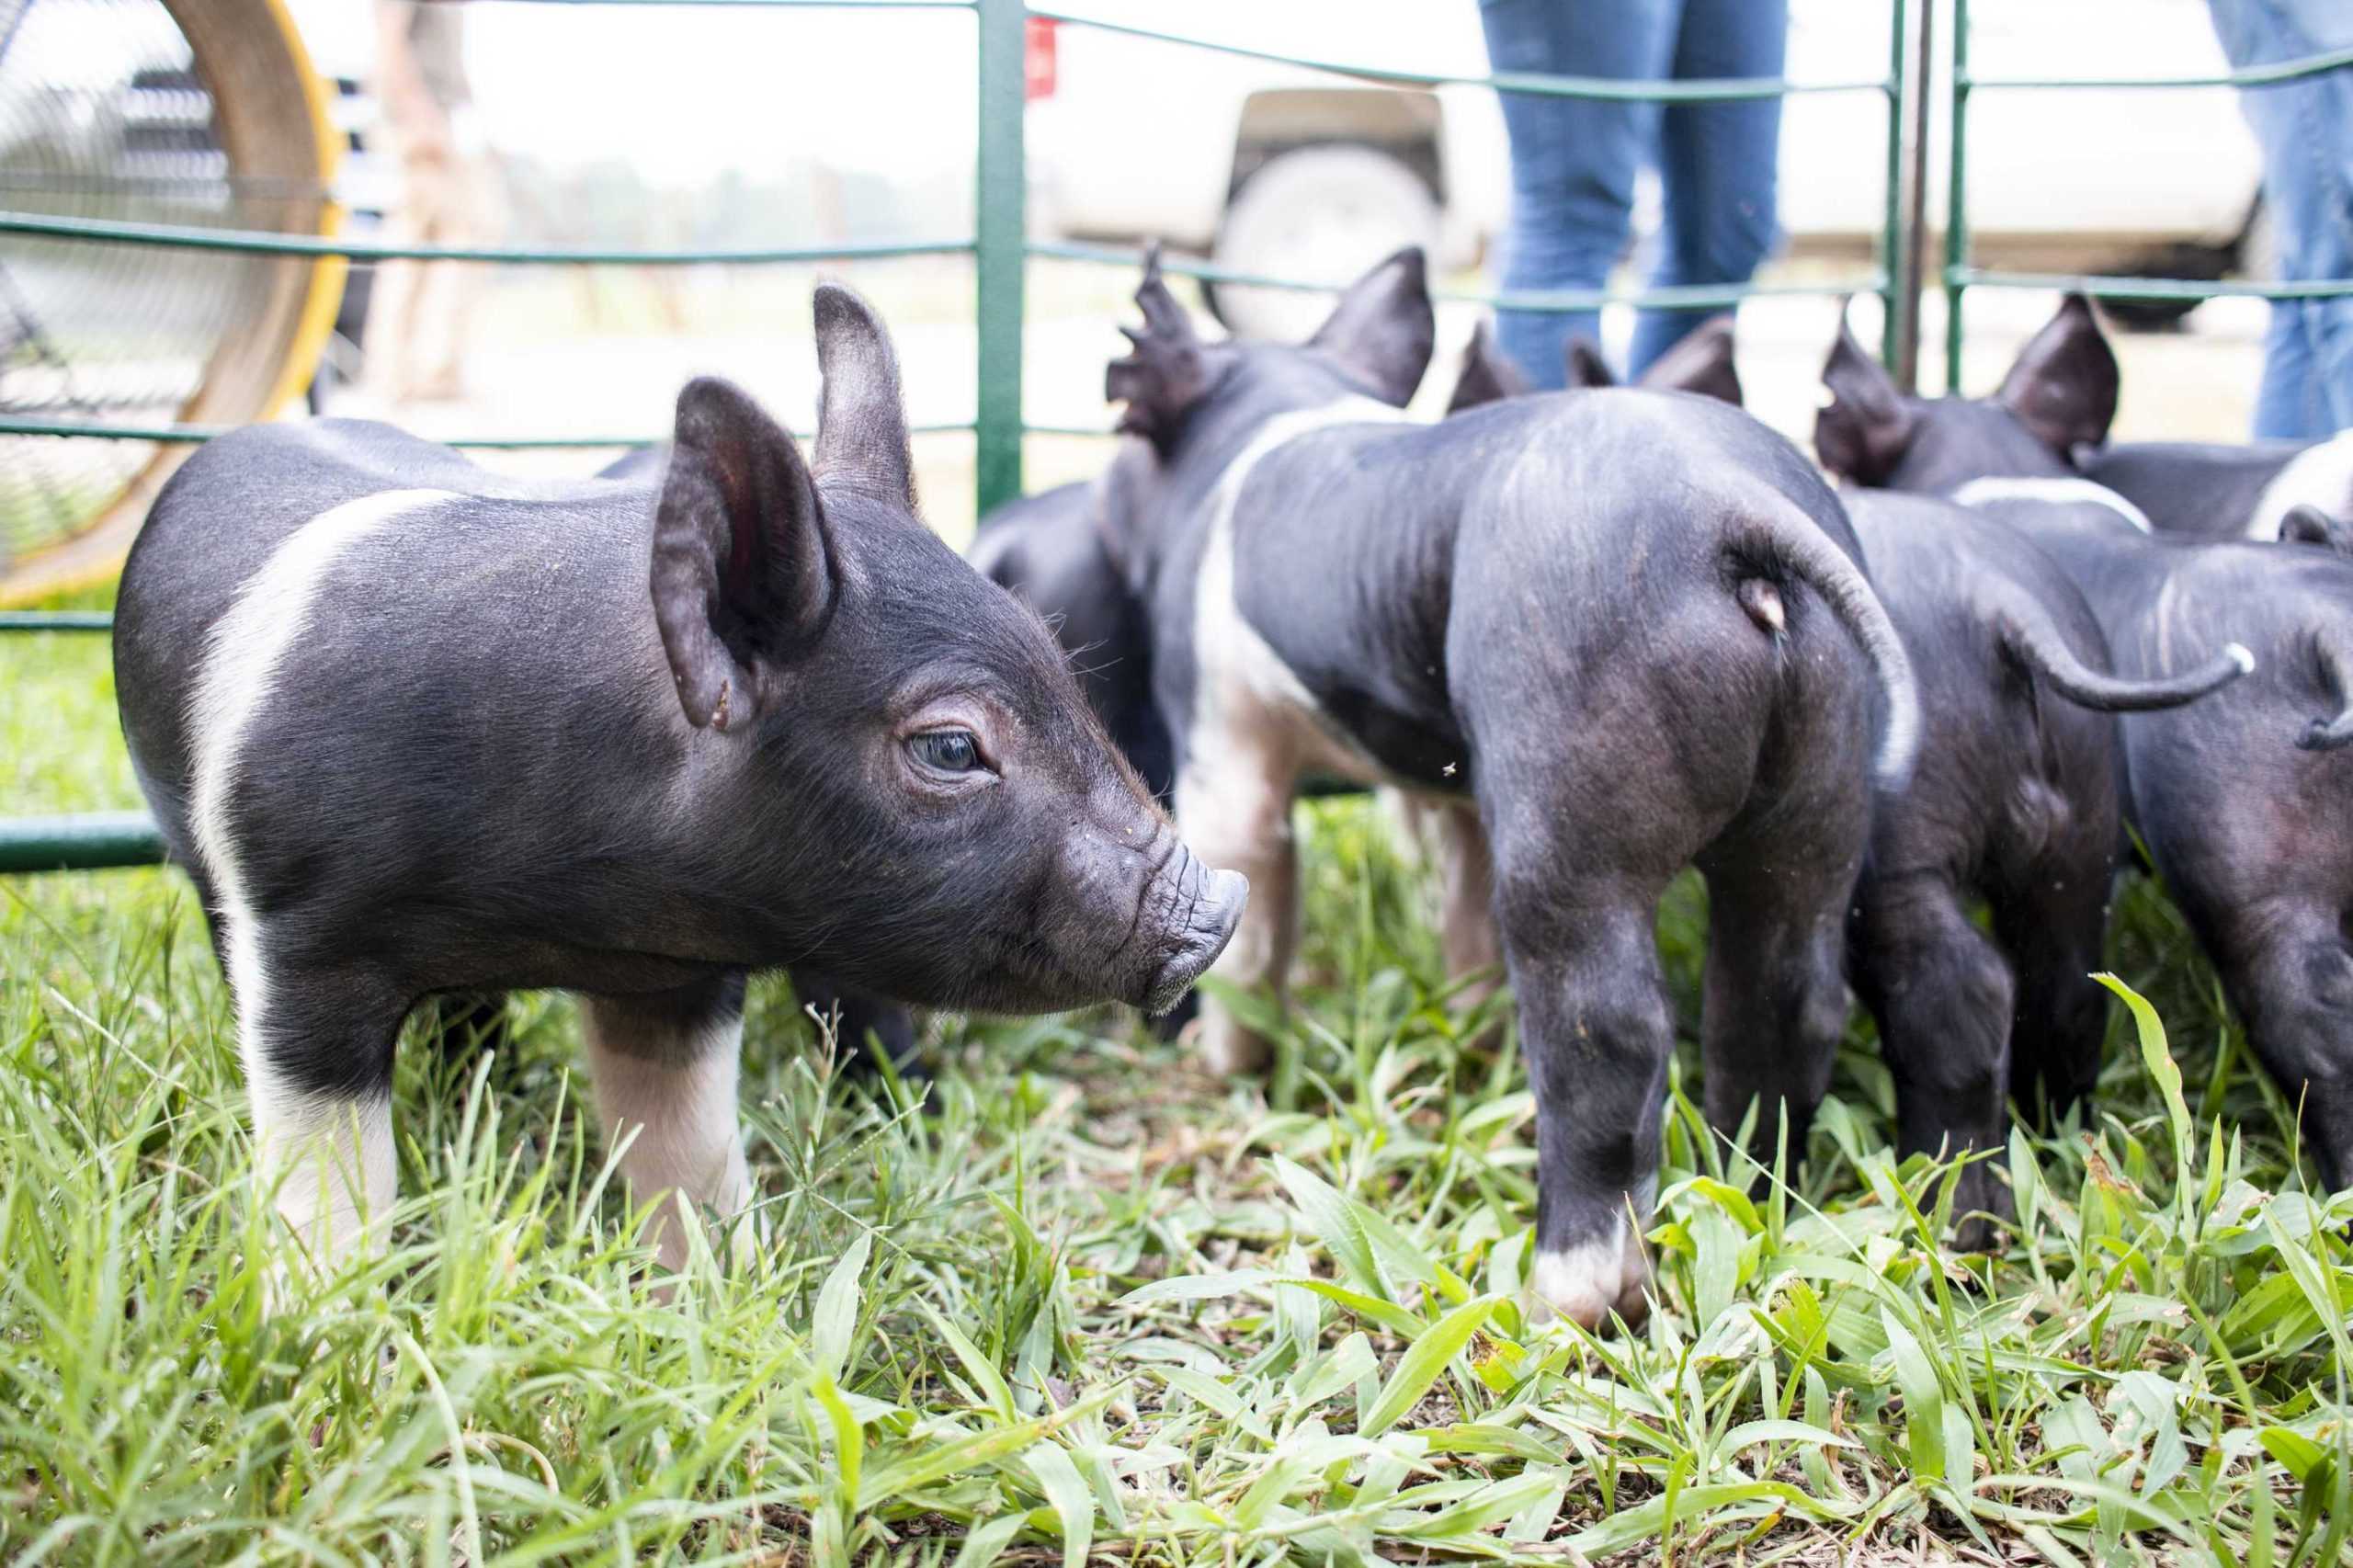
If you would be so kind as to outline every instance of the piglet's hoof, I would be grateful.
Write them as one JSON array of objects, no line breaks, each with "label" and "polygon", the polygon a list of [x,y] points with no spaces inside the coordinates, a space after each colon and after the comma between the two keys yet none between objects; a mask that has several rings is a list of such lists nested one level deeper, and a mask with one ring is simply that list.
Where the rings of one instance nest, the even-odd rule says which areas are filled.
[{"label": "piglet's hoof", "polygon": [[1193,1044],[1205,1068],[1212,1074],[1232,1076],[1261,1074],[1271,1062],[1271,1050],[1265,1039],[1230,1017],[1204,1012],[1179,1032],[1178,1040]]},{"label": "piglet's hoof", "polygon": [[1599,1331],[1614,1311],[1630,1327],[1639,1325],[1647,1316],[1649,1271],[1637,1233],[1622,1218],[1608,1233],[1564,1250],[1538,1252],[1529,1280],[1531,1306],[1539,1323],[1557,1314],[1589,1331]]},{"label": "piglet's hoof", "polygon": [[1980,1159],[1964,1169],[1956,1189],[1953,1207],[1955,1220],[1951,1250],[1963,1255],[1991,1253],[1999,1250],[2004,1244],[2005,1221],[2015,1218],[2015,1210],[2009,1188],[1996,1178],[1989,1163]]}]

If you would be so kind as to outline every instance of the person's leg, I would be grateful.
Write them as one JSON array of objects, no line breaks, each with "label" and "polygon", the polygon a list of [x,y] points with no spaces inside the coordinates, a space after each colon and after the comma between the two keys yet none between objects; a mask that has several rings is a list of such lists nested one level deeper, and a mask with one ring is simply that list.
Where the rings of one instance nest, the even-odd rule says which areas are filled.
[{"label": "person's leg", "polygon": [[[1505,92],[1499,96],[1511,147],[1512,207],[1498,281],[1506,291],[1598,287],[1604,283],[1626,244],[1636,173],[1656,119],[1654,106]],[[1680,0],[1482,0],[1481,14],[1493,71],[1635,78],[1665,75]],[[1598,312],[1505,311],[1496,312],[1497,342],[1539,390],[1564,385],[1563,345],[1576,335],[1598,342]]]},{"label": "person's leg", "polygon": [[[380,265],[372,294],[363,351],[363,372],[372,394],[389,405],[397,405],[418,398],[429,366],[430,346],[439,314],[440,263],[396,259]],[[448,160],[435,156],[404,159],[401,206],[388,217],[387,228],[392,243],[406,245],[448,244],[452,173]]]},{"label": "person's leg", "polygon": [[[2311,139],[2306,144],[2314,160],[2320,193],[2319,222],[2309,233],[2303,264],[2307,276],[2335,281],[2353,281],[2353,70],[2342,69],[2312,79],[2306,108]],[[2307,304],[2307,339],[2314,360],[2312,375],[2315,436],[2327,436],[2353,426],[2353,298],[2338,297]],[[2353,48],[2353,7],[2338,0],[2284,0],[2305,54]]]},{"label": "person's leg", "polygon": [[[2255,439],[2306,439],[2325,434],[2317,410],[2315,381],[2306,301],[2282,300],[2272,303],[2264,338],[2264,358],[2249,432]],[[2281,276],[2290,276],[2284,264]]]},{"label": "person's leg", "polygon": [[[1694,286],[1745,282],[1752,276],[1775,240],[1780,100],[1770,98],[1667,105],[1660,126],[1660,161],[1665,211],[1654,286]],[[1787,0],[1685,0],[1670,72],[1677,80],[1781,76],[1784,72],[1788,27]],[[1663,352],[1722,307],[1711,306],[1693,311],[1644,311],[1628,357],[1627,380],[1635,381]]]},{"label": "person's leg", "polygon": [[[450,368],[459,357],[453,322],[467,264],[443,261],[424,262],[411,299],[412,337],[407,347],[408,374],[403,398],[410,402],[450,402],[460,394]],[[437,246],[453,246],[469,242],[462,229],[450,223],[450,211],[447,207],[436,211],[423,241]]]},{"label": "person's leg", "polygon": [[[2353,131],[2353,83],[2339,73],[2240,93],[2240,107],[2262,151],[2264,199],[2276,242],[2280,281],[2313,281],[2353,278],[2353,150],[2345,141]],[[2329,435],[2353,419],[2353,307],[2338,302],[2286,301],[2273,306],[2252,432],[2259,438],[2311,438]],[[2226,55],[2236,67],[2273,64],[2353,42],[2353,9],[2328,0],[2211,0],[2212,17]]]},{"label": "person's leg", "polygon": [[[438,400],[458,400],[466,394],[465,363],[472,343],[476,311],[488,279],[488,265],[470,262],[436,263],[429,290],[429,309],[419,324],[426,340],[419,347],[419,395]],[[503,230],[501,192],[495,171],[486,155],[461,156],[451,166],[445,207],[437,228],[436,243],[454,246],[481,246],[493,243]]]},{"label": "person's leg", "polygon": [[[361,381],[372,397],[388,407],[399,403],[406,394],[416,291],[422,278],[423,263],[398,258],[377,264],[363,335]],[[386,242],[400,244],[425,244],[423,234],[405,207],[386,223]]]}]

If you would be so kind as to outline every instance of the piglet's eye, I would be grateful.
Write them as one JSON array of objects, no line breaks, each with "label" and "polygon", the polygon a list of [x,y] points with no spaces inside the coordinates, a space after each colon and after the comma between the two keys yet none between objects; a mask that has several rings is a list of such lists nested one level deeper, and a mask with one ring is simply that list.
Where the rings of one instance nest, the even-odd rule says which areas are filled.
[{"label": "piglet's eye", "polygon": [[941,773],[959,774],[977,770],[982,765],[976,737],[969,731],[959,729],[944,729],[921,733],[911,737],[907,743],[915,757],[926,767]]}]

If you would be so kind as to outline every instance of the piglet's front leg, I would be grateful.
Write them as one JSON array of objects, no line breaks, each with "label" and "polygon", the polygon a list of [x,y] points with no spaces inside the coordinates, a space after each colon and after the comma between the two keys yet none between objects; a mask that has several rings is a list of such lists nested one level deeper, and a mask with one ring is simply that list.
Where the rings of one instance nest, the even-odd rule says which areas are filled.
[{"label": "piglet's front leg", "polygon": [[[733,1217],[751,1203],[752,1188],[738,1121],[737,1091],[745,977],[733,973],[665,994],[582,997],[583,1033],[602,1121],[608,1139],[630,1140],[619,1162],[636,1201],[656,1204],[650,1229],[661,1267],[674,1272],[685,1267],[691,1255],[688,1230],[697,1208]],[[749,1231],[738,1224],[728,1240],[739,1256],[753,1244]]]},{"label": "piglet's front leg", "polygon": [[[1233,937],[1209,974],[1242,989],[1269,988],[1279,1004],[1284,995],[1298,927],[1297,864],[1290,816],[1296,768],[1286,748],[1231,726],[1220,726],[1216,733],[1197,733],[1175,792],[1178,833],[1204,862],[1238,870],[1247,878],[1252,895]],[[1269,1059],[1269,1043],[1213,996],[1206,996],[1199,1010],[1199,1034],[1204,1062],[1214,1072],[1232,1074],[1262,1071]]]}]

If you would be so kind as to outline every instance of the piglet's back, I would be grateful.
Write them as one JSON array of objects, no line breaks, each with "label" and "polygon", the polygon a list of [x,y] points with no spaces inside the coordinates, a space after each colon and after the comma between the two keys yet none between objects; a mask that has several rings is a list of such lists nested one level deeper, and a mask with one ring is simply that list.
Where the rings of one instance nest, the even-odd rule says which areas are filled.
[{"label": "piglet's back", "polygon": [[162,492],[124,569],[116,619],[114,657],[126,735],[169,837],[188,785],[190,717],[206,669],[216,662],[216,628],[244,596],[263,612],[242,617],[246,627],[295,631],[276,653],[273,706],[384,701],[388,695],[438,690],[451,710],[462,710],[488,687],[475,666],[484,660],[541,662],[556,676],[590,635],[654,635],[643,593],[653,499],[650,484],[523,483],[488,472],[448,449],[369,422],[322,421],[305,425],[253,427],[222,437],[191,458]]}]

